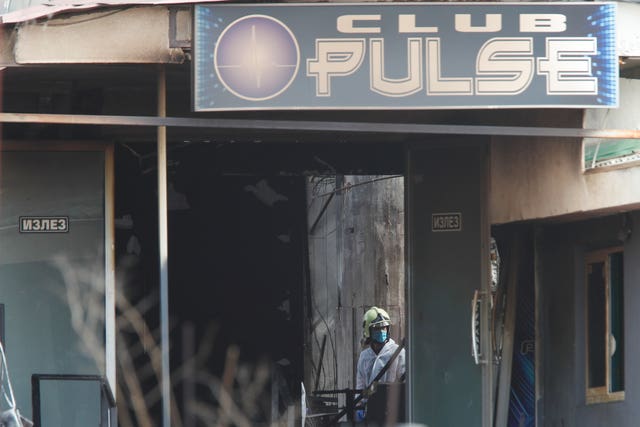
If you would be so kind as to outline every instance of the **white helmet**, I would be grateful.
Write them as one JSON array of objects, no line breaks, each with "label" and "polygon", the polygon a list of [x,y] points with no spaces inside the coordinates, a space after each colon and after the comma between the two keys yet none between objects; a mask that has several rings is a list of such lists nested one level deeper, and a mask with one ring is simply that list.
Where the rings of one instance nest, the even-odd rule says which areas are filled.
[{"label": "white helmet", "polygon": [[390,317],[386,311],[380,308],[374,306],[369,309],[363,316],[363,332],[365,339],[370,338],[370,327],[390,326],[391,322]]}]

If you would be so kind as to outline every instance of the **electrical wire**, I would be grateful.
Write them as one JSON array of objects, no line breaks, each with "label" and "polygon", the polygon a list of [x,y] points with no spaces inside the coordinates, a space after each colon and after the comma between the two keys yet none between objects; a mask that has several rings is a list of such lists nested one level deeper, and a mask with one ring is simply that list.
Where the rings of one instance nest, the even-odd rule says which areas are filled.
[{"label": "electrical wire", "polygon": [[121,8],[113,11],[103,13],[99,16],[93,16],[83,19],[71,22],[64,22],[58,23],[46,22],[45,25],[52,27],[63,27],[75,25],[93,21],[108,17],[130,9],[132,7]]},{"label": "electrical wire", "polygon": [[[0,351],[1,355],[2,371],[1,376],[2,374],[2,394],[8,405],[11,409],[16,409],[15,400],[11,383],[4,348],[0,341]],[[5,375],[8,388],[9,394],[8,396],[6,390],[4,386]]]},{"label": "electrical wire", "polygon": [[354,184],[349,184],[345,186],[340,188],[336,188],[336,189],[330,192],[321,194],[314,196],[314,198],[324,197],[333,194],[348,190],[355,187],[373,183],[379,181],[403,177],[403,175],[391,175],[389,176],[384,176],[365,181]]}]

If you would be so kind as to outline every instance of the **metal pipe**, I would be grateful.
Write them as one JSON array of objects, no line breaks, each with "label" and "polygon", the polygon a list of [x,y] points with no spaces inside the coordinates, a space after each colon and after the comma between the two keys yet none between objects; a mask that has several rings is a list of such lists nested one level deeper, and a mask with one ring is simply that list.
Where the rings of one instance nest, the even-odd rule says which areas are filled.
[{"label": "metal pipe", "polygon": [[[167,207],[167,166],[166,127],[160,124],[157,129],[157,166],[159,245],[160,289],[160,315],[162,376],[161,380],[162,400],[162,427],[171,427],[171,394],[169,352],[170,345],[169,338],[168,281],[168,230]],[[158,118],[166,117],[166,70],[161,64],[158,70],[157,106]]]},{"label": "metal pipe", "polygon": [[116,295],[115,262],[115,185],[114,152],[113,145],[109,145],[105,151],[105,204],[104,225],[106,245],[105,246],[105,274],[106,278],[105,285],[105,328],[106,334],[105,338],[106,356],[106,376],[115,393],[116,388],[116,357]]},{"label": "metal pipe", "polygon": [[595,150],[594,151],[591,167],[591,168],[595,168],[595,167],[597,160],[597,155],[598,155],[601,144],[601,142],[598,142]]},{"label": "metal pipe", "polygon": [[473,135],[518,136],[572,138],[636,139],[640,139],[640,130],[628,129],[597,129],[503,126],[405,123],[310,121],[284,120],[224,119],[152,116],[77,115],[63,114],[16,113],[1,112],[0,123],[33,123],[83,125],[173,127],[228,129],[286,131],[307,131],[325,133],[342,132],[347,133],[392,134],[438,134]]}]

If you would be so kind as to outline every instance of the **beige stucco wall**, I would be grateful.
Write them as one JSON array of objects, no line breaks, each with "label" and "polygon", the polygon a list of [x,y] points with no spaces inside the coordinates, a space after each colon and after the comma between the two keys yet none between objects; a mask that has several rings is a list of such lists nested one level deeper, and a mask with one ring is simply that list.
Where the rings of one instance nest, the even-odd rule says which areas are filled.
[{"label": "beige stucco wall", "polygon": [[585,215],[594,211],[614,212],[632,208],[640,208],[640,167],[614,170],[607,172],[583,173],[581,167],[582,149],[581,140],[520,139],[496,138],[492,141],[490,212],[491,220],[493,224],[569,215]]},{"label": "beige stucco wall", "polygon": [[48,20],[21,23],[16,28],[14,55],[17,64],[79,63],[180,63],[184,61],[183,49],[169,47],[169,12],[168,7],[152,7],[102,11],[53,18]]},{"label": "beige stucco wall", "polygon": [[[490,213],[493,224],[552,217],[590,215],[594,213],[621,211],[640,207],[640,166],[600,172],[583,173],[582,139],[521,138],[493,137],[491,144],[491,176]],[[583,127],[591,129],[640,129],[640,80],[620,79],[620,109],[585,110]],[[576,124],[564,123],[567,128]],[[558,114],[551,110],[548,114]],[[546,123],[538,123],[540,127]]]},{"label": "beige stucco wall", "polygon": [[640,27],[637,22],[640,22],[640,5],[638,4],[623,2],[617,2],[618,13],[616,26],[617,30],[617,50],[619,56],[629,56],[634,57],[640,55]]}]

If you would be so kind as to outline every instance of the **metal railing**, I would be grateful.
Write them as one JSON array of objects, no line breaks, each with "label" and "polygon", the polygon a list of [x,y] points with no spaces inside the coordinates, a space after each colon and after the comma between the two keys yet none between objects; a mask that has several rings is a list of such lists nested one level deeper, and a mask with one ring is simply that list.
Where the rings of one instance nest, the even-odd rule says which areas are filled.
[{"label": "metal railing", "polygon": [[88,381],[100,383],[100,422],[99,427],[116,427],[117,413],[115,398],[106,377],[98,375],[51,374],[33,374],[31,378],[32,390],[32,414],[34,427],[42,427],[41,410],[41,381]]}]

